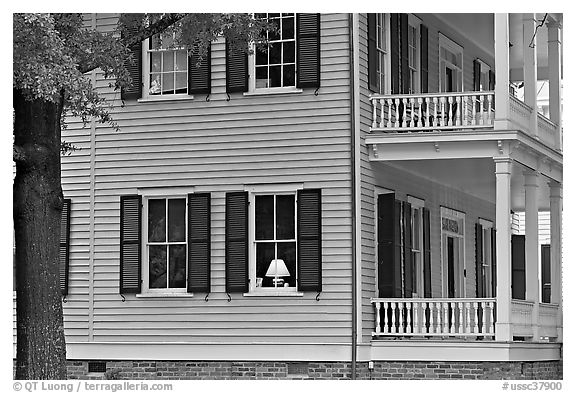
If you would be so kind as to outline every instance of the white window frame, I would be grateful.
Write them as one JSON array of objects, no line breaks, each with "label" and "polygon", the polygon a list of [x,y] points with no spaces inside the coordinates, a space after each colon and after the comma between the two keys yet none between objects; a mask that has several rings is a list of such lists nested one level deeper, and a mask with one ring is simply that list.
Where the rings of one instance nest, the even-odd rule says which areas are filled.
[{"label": "white window frame", "polygon": [[378,13],[376,16],[376,46],[378,62],[376,71],[378,76],[378,94],[390,94],[391,90],[391,76],[390,72],[391,68],[390,49],[390,14],[386,13]]},{"label": "white window frame", "polygon": [[480,218],[478,223],[481,225],[482,231],[483,258],[482,265],[482,273],[484,276],[483,282],[484,284],[484,292],[487,298],[494,297],[497,295],[492,292],[492,279],[493,275],[492,268],[492,240],[491,231],[494,226],[493,222],[491,221]]},{"label": "white window frame", "polygon": [[[151,53],[158,50],[150,49],[150,37],[142,42],[142,60],[141,58],[142,66],[142,96],[141,100],[145,101],[150,100],[163,100],[186,99],[193,99],[192,95],[188,94],[188,81],[189,77],[188,72],[188,63],[189,59],[186,54],[186,93],[168,94],[149,94],[150,84],[150,76],[151,72],[150,65]],[[170,51],[179,50],[187,51],[183,48],[171,48]]]},{"label": "white window frame", "polygon": [[[414,35],[415,41],[413,61],[415,61],[412,68],[409,61],[410,82],[409,86],[410,94],[421,93],[421,85],[420,81],[421,75],[421,58],[420,49],[421,45],[420,40],[420,26],[422,22],[419,18],[412,14],[408,14],[408,26],[409,32],[412,27],[414,30]],[[410,58],[411,44],[408,40],[409,60]],[[407,39],[410,35],[409,33]]]},{"label": "white window frame", "polygon": [[[294,86],[266,87],[256,87],[256,59],[257,51],[255,42],[251,44],[251,53],[248,57],[248,68],[249,72],[248,85],[248,92],[244,93],[244,95],[273,94],[294,93],[298,93],[302,92],[302,89],[296,87],[297,81],[297,64],[298,60],[297,55],[297,30],[296,13],[294,13],[294,37],[295,55],[294,62]],[[284,42],[282,39],[274,42]],[[284,78],[282,74],[280,78]]]},{"label": "white window frame", "polygon": [[[303,296],[304,293],[298,292],[298,259],[297,255],[298,245],[297,218],[298,190],[304,189],[303,184],[288,183],[290,184],[264,185],[254,185],[245,187],[245,191],[248,191],[249,207],[248,211],[249,217],[249,290],[243,296]],[[256,247],[257,243],[256,238],[256,210],[255,198],[260,195],[294,195],[294,227],[295,231],[293,240],[296,244],[296,285],[293,287],[256,287]]]},{"label": "white window frame", "polygon": [[[438,49],[439,61],[439,92],[445,92],[445,68],[450,68],[457,73],[456,77],[458,84],[455,91],[462,92],[464,85],[463,66],[464,64],[463,47],[452,40],[443,34],[439,32],[439,45]],[[448,61],[442,57],[442,49],[444,49],[458,57],[459,57],[461,66],[458,65]]]},{"label": "white window frame", "polygon": [[[136,297],[161,296],[188,296],[192,298],[193,294],[187,292],[188,274],[186,274],[186,286],[183,288],[149,288],[148,231],[148,204],[150,199],[184,199],[186,207],[185,212],[185,220],[186,230],[185,239],[183,243],[186,244],[186,272],[188,268],[188,246],[187,242],[188,236],[188,194],[195,192],[193,188],[172,187],[168,188],[157,188],[139,189],[138,194],[142,196],[142,217],[141,226],[142,258],[141,256],[142,279],[141,294],[137,294]],[[169,260],[167,260],[167,265],[169,264]]]},{"label": "white window frame", "polygon": [[[411,196],[407,196],[407,201],[411,206],[412,227],[411,230],[413,248],[412,246],[413,268],[414,268],[412,273],[416,280],[416,285],[413,285],[413,290],[412,297],[424,297],[424,269],[423,256],[424,252],[423,247],[423,209],[425,205],[425,201],[421,199]],[[414,248],[414,239],[418,238],[418,248]],[[414,216],[417,216],[418,220],[417,226],[415,226]]]},{"label": "white window frame", "polygon": [[[466,213],[442,206],[440,207],[440,222],[441,244],[440,251],[442,271],[442,291],[443,297],[448,297],[448,268],[445,247],[445,240],[447,235],[458,239],[458,265],[454,267],[457,269],[457,277],[461,278],[455,282],[455,297],[466,297],[466,278],[464,275],[466,268],[466,262],[465,258],[466,254],[465,250],[466,242]],[[459,233],[443,230],[443,219],[445,218],[458,221],[459,225]]]},{"label": "white window frame", "polygon": [[[488,64],[482,61],[482,60],[478,58],[476,59],[480,65],[480,76],[479,74],[480,82],[480,91],[488,91],[489,89],[489,72],[491,68]],[[483,84],[483,80],[485,81],[486,85]]]}]

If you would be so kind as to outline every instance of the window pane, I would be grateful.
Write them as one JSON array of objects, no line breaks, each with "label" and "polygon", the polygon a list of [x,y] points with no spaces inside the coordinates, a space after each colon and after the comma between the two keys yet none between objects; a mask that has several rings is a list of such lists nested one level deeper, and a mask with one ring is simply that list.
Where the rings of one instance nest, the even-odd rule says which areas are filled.
[{"label": "window pane", "polygon": [[158,52],[151,52],[151,56],[150,65],[151,72],[160,72],[161,70],[161,58],[162,54]]},{"label": "window pane", "polygon": [[274,239],[274,197],[270,195],[264,196],[256,196],[255,201],[256,237],[257,240],[270,240]]},{"label": "window pane", "polygon": [[185,242],[186,232],[185,222],[186,206],[185,199],[169,199],[168,202],[168,242]]},{"label": "window pane", "polygon": [[151,74],[150,81],[150,85],[149,94],[153,95],[160,94],[161,92],[161,74]]},{"label": "window pane", "polygon": [[295,86],[295,66],[293,65],[287,65],[289,66],[284,66],[283,68],[284,76],[283,74],[284,81],[283,86]]},{"label": "window pane", "polygon": [[289,63],[294,63],[295,61],[295,45],[294,41],[290,41],[292,42],[287,42],[283,43],[283,62],[284,64]]},{"label": "window pane", "polygon": [[288,243],[277,243],[278,250],[277,254],[277,258],[282,259],[284,262],[290,274],[290,276],[283,277],[285,285],[286,283],[290,287],[296,287],[296,242],[290,242]]},{"label": "window pane", "polygon": [[281,53],[282,43],[274,43],[276,44],[271,44],[269,48],[269,58],[270,64],[280,64],[281,62]]},{"label": "window pane", "polygon": [[186,288],[186,245],[169,245],[169,288]]},{"label": "window pane", "polygon": [[256,271],[257,283],[262,282],[262,287],[269,287],[274,286],[272,279],[272,277],[266,277],[266,273],[270,265],[271,261],[275,259],[275,247],[274,243],[258,243],[256,246]]},{"label": "window pane", "polygon": [[281,66],[271,66],[270,69],[270,87],[278,87],[282,86],[281,81]]},{"label": "window pane", "polygon": [[166,52],[165,54],[164,52],[163,65],[163,72],[167,72],[175,70],[174,69],[174,53],[176,52]]},{"label": "window pane", "polygon": [[173,94],[174,92],[174,73],[170,73],[166,74],[162,74],[162,94]]},{"label": "window pane", "polygon": [[293,17],[291,18],[286,18],[282,19],[282,39],[293,39],[294,37],[294,19]]},{"label": "window pane", "polygon": [[264,50],[267,48],[262,48],[264,49],[256,49],[256,64],[259,65],[267,65],[268,63],[268,52]]},{"label": "window pane", "polygon": [[256,88],[265,88],[269,87],[268,74],[268,68],[269,67],[266,66],[262,67],[256,67]]},{"label": "window pane", "polygon": [[165,215],[166,210],[165,199],[150,199],[148,205],[148,242],[164,242],[166,239],[166,219]]},{"label": "window pane", "polygon": [[278,195],[276,203],[276,239],[295,239],[295,236],[294,195]]},{"label": "window pane", "polygon": [[166,245],[158,245],[154,246],[150,245],[149,248],[149,288],[167,288],[166,273]]},{"label": "window pane", "polygon": [[176,66],[175,70],[180,71],[186,71],[187,69],[187,55],[186,51],[177,51],[176,54]]},{"label": "window pane", "polygon": [[178,95],[179,94],[187,93],[187,83],[188,85],[187,77],[187,73],[185,72],[177,72],[176,75],[176,80],[175,91]]}]

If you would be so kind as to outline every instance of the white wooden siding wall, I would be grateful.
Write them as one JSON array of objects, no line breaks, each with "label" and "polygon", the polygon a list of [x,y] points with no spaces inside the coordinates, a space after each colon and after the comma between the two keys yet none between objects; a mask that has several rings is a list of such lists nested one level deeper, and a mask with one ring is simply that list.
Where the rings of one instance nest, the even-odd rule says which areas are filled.
[{"label": "white wooden siding wall", "polygon": [[[540,211],[538,215],[538,226],[539,244],[550,244],[550,212],[546,211]],[[517,212],[515,214],[517,221],[517,229],[515,233],[523,235],[525,232],[525,212]]]},{"label": "white wooden siding wall", "polygon": [[[362,342],[369,342],[374,323],[373,307],[370,303],[370,298],[377,295],[375,261],[374,185],[396,190],[399,198],[405,198],[406,193],[426,200],[426,207],[431,208],[431,240],[432,288],[433,296],[441,296],[440,243],[440,233],[433,228],[439,228],[440,204],[466,212],[466,248],[467,272],[466,285],[467,295],[475,297],[475,269],[473,265],[475,248],[474,225],[478,217],[493,219],[494,211],[493,205],[437,183],[417,177],[389,166],[370,163],[368,156],[368,147],[364,145],[361,150],[362,228]],[[478,57],[489,64],[493,64],[493,59],[469,40],[445,25],[432,14],[416,14],[428,28],[429,80],[429,92],[438,91],[438,70],[439,64],[438,41],[438,32],[443,33],[464,47],[464,90],[473,90],[473,60]],[[367,14],[360,14],[360,94],[361,140],[365,140],[372,122],[372,110],[369,99],[368,80],[367,29]]]},{"label": "white wooden siding wall", "polygon": [[[63,159],[64,194],[73,199],[70,292],[65,308],[67,317],[66,334],[74,334],[69,321],[74,306],[81,320],[82,334],[72,340],[153,342],[162,341],[205,342],[349,342],[351,328],[351,191],[348,36],[347,15],[323,14],[321,18],[321,87],[316,97],[312,88],[292,95],[245,96],[236,93],[226,102],[224,41],[212,44],[212,92],[209,103],[202,94],[191,100],[137,103],[129,100],[121,109],[119,94],[111,89],[101,73],[97,73],[96,84],[116,106],[114,116],[121,129],[117,132],[106,125],[96,124],[93,144],[89,146],[90,131],[73,122],[64,134],[67,140],[80,143],[85,149]],[[244,189],[245,184],[269,184],[281,182],[305,183],[306,188],[322,188],[323,291],[318,302],[315,293],[305,293],[303,298],[248,298],[235,293],[229,303],[225,292],[224,235],[225,193]],[[212,192],[212,274],[209,301],[205,303],[203,294],[192,298],[138,298],[128,294],[124,303],[119,293],[119,196],[135,193],[138,187],[158,187],[163,186],[194,186],[199,192]],[[116,25],[116,15],[97,14],[98,29],[111,30]],[[93,254],[89,260],[89,244],[93,244]],[[90,211],[94,219],[90,228]]]}]

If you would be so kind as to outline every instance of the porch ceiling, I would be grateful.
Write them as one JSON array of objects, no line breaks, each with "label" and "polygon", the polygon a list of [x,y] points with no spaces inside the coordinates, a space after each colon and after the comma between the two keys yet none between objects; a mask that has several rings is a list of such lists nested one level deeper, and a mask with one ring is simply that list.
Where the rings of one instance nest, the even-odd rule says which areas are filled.
[{"label": "porch ceiling", "polygon": [[[418,176],[466,193],[481,199],[495,203],[495,179],[495,165],[492,158],[469,158],[467,159],[412,160],[389,162],[385,164]],[[524,211],[524,187],[523,166],[515,162],[513,167],[511,191],[512,201],[512,211]],[[540,210],[549,210],[549,191],[546,177],[540,176],[538,202]]]}]

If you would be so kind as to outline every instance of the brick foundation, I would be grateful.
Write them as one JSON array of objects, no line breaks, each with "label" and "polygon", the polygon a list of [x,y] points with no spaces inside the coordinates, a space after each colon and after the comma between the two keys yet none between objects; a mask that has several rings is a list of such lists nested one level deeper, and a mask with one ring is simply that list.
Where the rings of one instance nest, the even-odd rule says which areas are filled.
[{"label": "brick foundation", "polygon": [[[88,360],[69,360],[68,365],[68,378],[73,379],[116,379],[147,380],[222,379],[351,379],[351,366],[349,362],[308,362],[202,361],[106,361],[106,373],[88,373]],[[375,361],[373,370],[368,370],[368,362],[358,362],[357,367],[357,379],[519,379],[531,379],[546,380],[563,378],[562,361],[530,362],[381,362]]]}]

